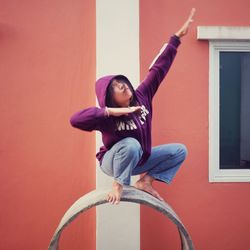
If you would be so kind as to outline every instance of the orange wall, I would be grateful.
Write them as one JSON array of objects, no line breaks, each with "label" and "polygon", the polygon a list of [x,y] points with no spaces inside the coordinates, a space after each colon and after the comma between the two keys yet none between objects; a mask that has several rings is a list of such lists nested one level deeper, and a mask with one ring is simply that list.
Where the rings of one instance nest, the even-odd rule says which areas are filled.
[{"label": "orange wall", "polygon": [[[167,201],[175,208],[191,235],[197,250],[244,250],[249,248],[250,208],[249,192],[250,188],[250,183],[222,183],[212,184],[208,182],[208,41],[201,42],[196,39],[196,26],[201,25],[207,25],[250,26],[249,11],[249,1],[241,0],[237,1],[215,0],[204,1],[142,0],[140,4],[140,43],[141,65],[141,80],[145,76],[148,66],[164,42],[168,40],[169,36],[180,28],[192,7],[196,7],[197,11],[193,25],[188,36],[183,38],[175,61],[168,75],[165,79],[156,96],[154,102],[153,141],[154,145],[172,142],[181,142],[187,145],[189,152],[188,158],[171,185],[167,186],[162,183],[157,183],[156,186]],[[179,237],[175,226],[165,220],[162,216],[148,208],[141,207],[141,250],[147,250],[180,249]]]},{"label": "orange wall", "polygon": [[[95,104],[94,92],[95,72],[95,1],[85,0],[68,1],[64,0],[48,1],[28,0],[24,1],[12,0],[13,1],[1,0],[0,5],[1,12],[0,25],[0,87],[0,108],[1,112],[0,135],[0,151],[1,163],[0,186],[0,250],[32,249],[41,250],[47,249],[52,236],[62,216],[72,203],[83,194],[95,188],[95,139],[94,134],[82,133],[71,127],[69,119],[72,114],[83,107]],[[60,244],[62,249],[80,249],[84,246],[88,249],[95,249],[95,211],[91,210],[70,225],[70,230],[65,229]]]}]

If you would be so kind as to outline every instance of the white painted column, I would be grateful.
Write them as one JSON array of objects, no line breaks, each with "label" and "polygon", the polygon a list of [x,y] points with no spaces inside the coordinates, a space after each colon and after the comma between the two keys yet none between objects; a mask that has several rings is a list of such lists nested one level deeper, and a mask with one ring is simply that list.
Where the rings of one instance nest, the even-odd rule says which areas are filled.
[{"label": "white painted column", "polygon": [[[135,87],[139,82],[139,0],[96,0],[96,60],[97,64],[96,77],[98,78],[105,75],[116,74],[123,74],[127,76]],[[140,210],[139,205],[126,203],[121,202],[118,206],[107,204],[97,207],[96,212],[96,250],[140,250]],[[113,179],[107,176],[100,170],[97,161],[96,178],[96,189],[111,187]],[[102,145],[101,136],[98,132],[96,135],[96,151]],[[133,183],[136,178],[132,178]]]}]

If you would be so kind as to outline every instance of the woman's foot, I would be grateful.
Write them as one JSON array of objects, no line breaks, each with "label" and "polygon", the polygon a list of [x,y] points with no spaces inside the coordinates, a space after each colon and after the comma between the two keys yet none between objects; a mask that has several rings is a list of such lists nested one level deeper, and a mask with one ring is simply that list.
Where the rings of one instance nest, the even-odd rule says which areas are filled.
[{"label": "woman's foot", "polygon": [[159,194],[152,186],[152,182],[154,181],[154,178],[146,174],[147,175],[144,175],[141,179],[136,182],[134,186],[136,187],[136,188],[149,193],[153,196],[157,198],[162,201],[164,200]]},{"label": "woman's foot", "polygon": [[115,181],[114,180],[112,187],[112,191],[108,194],[107,198],[108,199],[106,200],[112,204],[117,204],[115,205],[119,204],[121,196],[123,190],[123,186],[119,183]]}]

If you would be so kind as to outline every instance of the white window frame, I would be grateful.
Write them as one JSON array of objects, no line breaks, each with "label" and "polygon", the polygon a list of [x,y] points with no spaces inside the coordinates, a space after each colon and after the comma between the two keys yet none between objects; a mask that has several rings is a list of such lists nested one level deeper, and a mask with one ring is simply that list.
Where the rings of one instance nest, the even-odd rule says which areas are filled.
[{"label": "white window frame", "polygon": [[198,39],[209,40],[209,182],[250,182],[250,169],[220,169],[219,154],[219,145],[220,137],[219,130],[220,126],[219,121],[219,105],[220,101],[219,88],[220,87],[219,80],[219,53],[223,51],[240,52],[250,52],[250,27],[222,27],[218,26],[210,27],[203,27],[199,26],[197,34]]}]

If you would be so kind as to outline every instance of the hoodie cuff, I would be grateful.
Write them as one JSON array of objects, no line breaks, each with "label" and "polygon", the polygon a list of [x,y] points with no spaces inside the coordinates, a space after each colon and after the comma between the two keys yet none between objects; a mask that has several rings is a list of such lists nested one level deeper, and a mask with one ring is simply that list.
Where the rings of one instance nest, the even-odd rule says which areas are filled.
[{"label": "hoodie cuff", "polygon": [[104,118],[109,116],[109,112],[108,114],[106,107],[101,107],[103,108],[97,108],[96,110],[96,114],[95,112],[96,117],[101,118],[103,118],[104,116]]},{"label": "hoodie cuff", "polygon": [[174,34],[174,35],[171,36],[169,40],[169,44],[170,44],[176,48],[176,50],[181,43],[180,38]]}]

